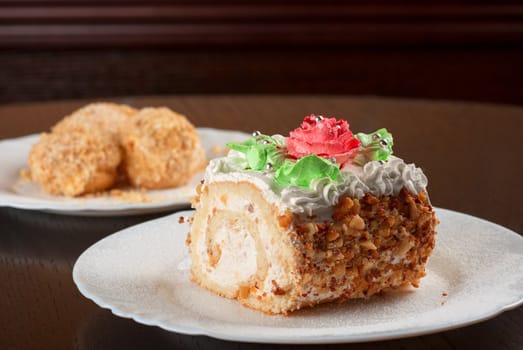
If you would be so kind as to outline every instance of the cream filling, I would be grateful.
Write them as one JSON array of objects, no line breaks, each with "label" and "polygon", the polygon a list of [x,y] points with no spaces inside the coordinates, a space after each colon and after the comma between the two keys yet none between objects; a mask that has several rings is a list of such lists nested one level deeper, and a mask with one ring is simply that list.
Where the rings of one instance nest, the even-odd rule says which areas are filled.
[{"label": "cream filling", "polygon": [[[200,263],[204,266],[203,272],[209,280],[219,285],[232,287],[236,289],[245,286],[250,286],[262,269],[258,262],[264,258],[268,264],[267,272],[263,281],[262,285],[258,285],[258,294],[271,294],[274,288],[272,279],[282,288],[286,287],[290,282],[283,266],[279,264],[281,252],[279,246],[272,242],[267,223],[263,216],[259,215],[261,212],[256,203],[252,202],[247,198],[242,198],[240,194],[232,194],[226,204],[219,200],[213,199],[213,206],[218,214],[221,211],[246,213],[249,206],[253,206],[252,213],[248,214],[249,223],[244,220],[223,225],[218,225],[210,229],[210,220],[203,221],[201,230],[202,234],[198,236],[196,244],[196,253],[200,258]],[[277,196],[267,196],[267,183],[250,179],[251,183],[255,184],[262,192],[270,203],[274,202]],[[214,264],[207,252],[210,247],[219,246],[220,257]],[[220,181],[240,181],[244,180],[240,173],[219,176]],[[259,251],[255,236],[260,240],[263,252]],[[208,239],[207,235],[208,231],[212,231],[212,241]]]},{"label": "cream filling", "polygon": [[231,227],[222,227],[214,232],[214,244],[219,245],[221,252],[221,257],[213,268],[209,263],[208,256],[205,262],[207,267],[206,270],[209,274],[209,278],[215,282],[220,284],[226,281],[237,286],[247,282],[257,271],[257,265],[256,261],[257,251],[255,247],[255,241],[243,225],[235,225]]},{"label": "cream filling", "polygon": [[[196,254],[200,257],[202,265],[205,267],[203,271],[208,279],[220,285],[231,285],[238,287],[246,283],[257,271],[257,251],[254,239],[246,226],[239,222],[235,223],[231,222],[213,229],[209,229],[209,220],[205,220],[202,226],[202,235],[198,236],[198,240],[196,244]],[[213,204],[217,211],[224,210],[242,210],[248,204],[247,200],[235,204],[235,208],[226,208],[221,201],[216,200]],[[215,257],[216,262],[211,261],[208,249],[213,248],[219,252],[219,256]],[[207,233],[212,230],[213,235],[212,240],[209,240]]]}]

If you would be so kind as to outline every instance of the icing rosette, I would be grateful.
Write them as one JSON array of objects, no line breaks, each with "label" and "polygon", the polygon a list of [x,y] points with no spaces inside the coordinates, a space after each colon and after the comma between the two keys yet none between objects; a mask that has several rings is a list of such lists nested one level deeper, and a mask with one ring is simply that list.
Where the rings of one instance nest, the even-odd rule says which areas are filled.
[{"label": "icing rosette", "polygon": [[360,141],[354,137],[347,122],[343,120],[337,120],[334,118],[324,118],[321,116],[310,115],[305,118],[300,127],[290,132],[290,136],[287,140],[287,144],[289,155],[297,159],[313,154],[323,158],[334,158],[338,164],[342,164],[350,160],[353,155],[360,145]]}]

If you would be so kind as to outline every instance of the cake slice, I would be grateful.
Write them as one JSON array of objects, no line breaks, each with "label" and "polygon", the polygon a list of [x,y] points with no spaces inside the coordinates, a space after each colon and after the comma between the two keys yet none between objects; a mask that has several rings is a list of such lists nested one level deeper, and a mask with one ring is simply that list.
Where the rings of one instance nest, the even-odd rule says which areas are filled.
[{"label": "cake slice", "polygon": [[290,137],[263,135],[259,133],[242,143],[227,145],[232,149],[227,156],[211,161],[193,204],[196,209],[187,241],[192,255],[191,274],[194,282],[224,297],[236,299],[244,305],[271,314],[283,313],[335,300],[340,301],[352,298],[367,298],[376,293],[406,285],[418,286],[425,273],[425,265],[435,243],[435,228],[437,221],[426,191],[427,179],[421,170],[392,155],[393,138],[384,128],[370,134],[353,135],[345,121],[308,115],[299,128],[290,133]]}]

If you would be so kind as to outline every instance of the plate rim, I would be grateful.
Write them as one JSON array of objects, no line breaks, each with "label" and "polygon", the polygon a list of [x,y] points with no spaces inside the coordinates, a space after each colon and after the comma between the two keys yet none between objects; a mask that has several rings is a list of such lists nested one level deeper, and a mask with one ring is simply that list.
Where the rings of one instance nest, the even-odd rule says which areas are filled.
[{"label": "plate rim", "polygon": [[[160,321],[141,317],[131,312],[124,311],[106,302],[101,298],[89,292],[82,284],[79,270],[83,255],[91,249],[105,240],[117,235],[125,235],[130,228],[136,229],[140,226],[147,226],[156,221],[165,220],[174,220],[178,217],[192,214],[195,210],[184,210],[166,216],[141,223],[113,233],[96,242],[84,251],[75,262],[72,273],[73,280],[82,295],[101,307],[110,310],[115,316],[131,319],[138,323],[150,326],[156,326],[167,331],[188,335],[208,336],[214,338],[229,341],[272,344],[332,344],[380,341],[427,335],[464,327],[479,323],[493,318],[505,312],[523,305],[523,293],[511,303],[501,305],[497,304],[493,305],[482,313],[467,320],[457,320],[453,322],[442,323],[436,326],[424,326],[417,328],[410,328],[402,330],[392,330],[346,336],[342,335],[322,336],[315,335],[311,336],[303,335],[299,337],[293,336],[275,336],[268,338],[248,336],[219,332],[202,328],[178,326],[169,326]],[[478,220],[483,224],[492,225],[510,235],[523,239],[521,235],[514,231],[496,223],[468,214],[444,208],[434,207],[435,211],[445,211],[452,215],[462,216],[469,219]],[[264,326],[257,326],[264,329]]]}]

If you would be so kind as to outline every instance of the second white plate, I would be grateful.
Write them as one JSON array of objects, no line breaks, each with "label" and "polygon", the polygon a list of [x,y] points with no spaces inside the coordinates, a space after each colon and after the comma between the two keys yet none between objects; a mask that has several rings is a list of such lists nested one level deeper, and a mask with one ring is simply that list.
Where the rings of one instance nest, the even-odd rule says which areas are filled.
[{"label": "second white plate", "polygon": [[330,343],[371,341],[419,335],[455,328],[482,321],[523,303],[523,238],[508,229],[481,219],[448,210],[435,208],[440,222],[436,247],[427,267],[427,276],[422,279],[420,288],[403,290],[373,297],[369,300],[354,300],[344,304],[331,304],[295,312],[287,316],[271,316],[243,307],[235,301],[222,298],[203,289],[189,281],[189,265],[187,248],[184,243],[189,226],[177,223],[180,216],[191,217],[192,211],[182,212],[125,229],[98,242],[83,253],[74,265],[73,278],[81,293],[102,307],[109,308],[114,314],[133,319],[143,324],[159,326],[167,330],[187,334],[204,335],[229,340],[271,343]]},{"label": "second white plate", "polygon": [[[28,136],[0,141],[0,162],[2,166],[0,170],[0,206],[6,206],[24,209],[38,210],[70,215],[86,215],[101,216],[130,215],[165,211],[175,209],[188,208],[190,205],[189,200],[195,193],[195,188],[203,177],[203,172],[195,175],[187,185],[177,188],[146,191],[145,196],[152,201],[146,202],[127,201],[124,197],[107,196],[85,197],[72,198],[60,196],[52,196],[43,192],[38,185],[25,182],[20,180],[20,172],[23,168],[27,168],[27,158],[32,145],[38,140],[39,135]],[[196,128],[209,160],[217,156],[216,148],[224,149],[226,142],[243,141],[251,135],[242,132],[208,128]]]}]

